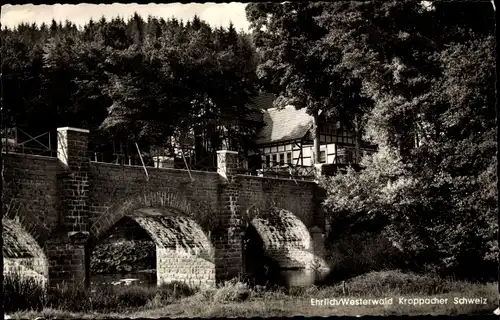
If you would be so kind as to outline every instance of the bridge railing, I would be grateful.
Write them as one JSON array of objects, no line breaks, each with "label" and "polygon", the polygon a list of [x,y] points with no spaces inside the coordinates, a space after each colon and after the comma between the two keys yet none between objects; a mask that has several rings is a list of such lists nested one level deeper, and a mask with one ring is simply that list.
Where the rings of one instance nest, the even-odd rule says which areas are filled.
[{"label": "bridge railing", "polygon": [[204,171],[217,172],[217,166],[204,165],[200,163],[193,163],[194,161],[188,156],[186,160],[171,156],[170,154],[149,152],[141,153],[141,155],[135,154],[132,155],[123,153],[114,153],[106,152],[88,151],[87,154],[91,162],[108,163],[130,166],[141,166],[157,168],[163,168],[186,169],[197,171]]},{"label": "bridge railing", "polygon": [[[189,157],[184,162],[184,159],[175,158],[168,154],[164,153],[153,153],[147,152],[141,153],[141,157],[137,154],[133,155],[128,155],[124,153],[110,153],[89,151],[88,156],[91,162],[110,163],[128,166],[140,166],[160,168],[188,169],[194,171],[200,171],[217,172],[217,165],[207,165],[203,164],[203,159],[194,164]],[[316,178],[314,166],[305,166],[289,164],[285,164],[280,166],[265,167],[263,162],[260,166],[256,166],[251,168],[245,168],[242,162],[236,170],[237,174],[265,177],[270,177],[287,179],[308,180],[313,180]]]},{"label": "bridge railing", "polygon": [[316,168],[315,166],[306,166],[290,164],[282,164],[275,166],[268,166],[263,168],[237,169],[238,173],[257,176],[302,180],[317,180],[318,175],[327,176],[332,176],[338,173],[345,173],[350,166],[355,170],[358,171],[362,169],[358,164],[322,164],[320,168]]},{"label": "bridge railing", "polygon": [[237,172],[243,174],[264,177],[270,177],[290,179],[307,180],[312,180],[316,179],[316,171],[315,167],[311,166],[305,166],[290,164],[286,164],[275,166],[263,166],[264,162],[259,166],[247,169],[238,169]]},{"label": "bridge railing", "polygon": [[2,152],[7,153],[28,154],[52,157],[57,157],[57,148],[53,146],[52,140],[53,136],[50,131],[39,134],[30,134],[21,129],[16,127],[17,128],[11,128],[2,133],[1,143],[2,141]]}]

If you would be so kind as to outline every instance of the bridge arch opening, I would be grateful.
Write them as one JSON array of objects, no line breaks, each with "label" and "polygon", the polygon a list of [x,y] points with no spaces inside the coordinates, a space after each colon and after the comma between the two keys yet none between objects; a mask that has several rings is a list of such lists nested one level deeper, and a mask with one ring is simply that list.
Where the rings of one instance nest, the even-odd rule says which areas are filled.
[{"label": "bridge arch opening", "polygon": [[[142,252],[129,252],[128,261],[138,260],[133,256],[139,254],[142,258],[142,267],[148,265],[149,274],[155,276],[146,276],[131,278],[144,283],[159,285],[163,283],[180,282],[190,287],[203,287],[215,284],[214,250],[209,238],[198,223],[178,210],[166,208],[139,208],[120,219],[116,226],[112,228],[111,234],[115,239],[124,238],[144,240]],[[129,284],[131,280],[121,279],[123,284]],[[117,248],[117,252],[128,250],[125,248]],[[119,256],[124,257],[124,253],[116,253]],[[118,278],[114,283],[119,284]]]},{"label": "bridge arch opening", "polygon": [[11,219],[3,218],[3,245],[2,249],[3,253],[3,269],[4,277],[13,276],[19,276],[23,278],[30,278],[44,285],[47,283],[48,275],[48,260],[43,250],[33,236],[24,229],[20,223]]},{"label": "bridge arch opening", "polygon": [[90,281],[92,286],[97,287],[104,285],[128,284],[132,281],[143,286],[147,286],[156,285],[156,246],[149,233],[140,226],[133,217],[127,216],[123,217],[103,235],[90,253]]},{"label": "bridge arch opening", "polygon": [[314,246],[312,237],[304,223],[291,212],[280,208],[272,207],[263,214],[255,217],[248,224],[242,238],[244,272],[250,284],[265,285],[276,285],[289,287],[294,286],[307,286],[315,283],[316,275],[315,269],[318,259],[314,254]]}]

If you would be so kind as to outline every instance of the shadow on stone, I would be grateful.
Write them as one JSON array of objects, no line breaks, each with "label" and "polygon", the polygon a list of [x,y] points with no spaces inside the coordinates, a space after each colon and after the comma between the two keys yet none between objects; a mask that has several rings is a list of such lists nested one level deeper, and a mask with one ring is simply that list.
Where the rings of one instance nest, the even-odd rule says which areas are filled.
[{"label": "shadow on stone", "polygon": [[271,286],[280,284],[279,277],[280,279],[280,266],[278,262],[271,258],[266,256],[265,253],[264,243],[254,226],[250,224],[242,238],[243,244],[243,250],[245,274],[243,280],[250,285]]}]

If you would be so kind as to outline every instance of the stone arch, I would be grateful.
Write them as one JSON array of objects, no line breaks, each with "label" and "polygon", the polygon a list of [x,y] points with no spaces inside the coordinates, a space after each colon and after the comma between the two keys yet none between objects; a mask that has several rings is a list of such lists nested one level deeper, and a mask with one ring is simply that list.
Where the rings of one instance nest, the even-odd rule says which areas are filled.
[{"label": "stone arch", "polygon": [[[55,213],[55,209],[46,198],[51,196],[47,196],[39,200],[39,205],[44,211],[40,212],[33,208],[32,204],[19,196],[17,190],[7,190],[4,195],[4,201],[3,206],[4,214],[4,218],[14,221],[20,225],[30,236],[42,247],[57,224],[57,214]],[[9,187],[14,189],[19,187]],[[44,216],[44,220],[39,218]]]},{"label": "stone arch", "polygon": [[206,231],[208,230],[209,219],[213,217],[201,204],[188,200],[180,194],[176,193],[160,191],[148,192],[141,195],[130,197],[123,199],[119,199],[104,212],[91,226],[91,246],[96,243],[106,234],[109,229],[125,216],[133,216],[135,211],[142,208],[148,208],[167,209],[170,211],[176,211],[179,215],[183,215],[189,217],[195,221]]},{"label": "stone arch", "polygon": [[276,207],[272,207],[262,213],[257,215],[249,221],[245,232],[243,238],[245,249],[244,255],[246,259],[245,268],[247,274],[255,274],[257,277],[261,277],[262,268],[264,268],[268,278],[275,277],[279,277],[278,273],[287,270],[308,270],[312,272],[318,268],[325,268],[326,266],[321,257],[317,256],[315,250],[315,242],[310,232],[304,223],[290,211]]},{"label": "stone arch", "polygon": [[301,222],[306,228],[311,226],[314,224],[314,220],[313,216],[309,213],[304,214],[304,212],[300,213],[300,203],[292,201],[286,201],[283,197],[268,195],[262,199],[257,199],[241,213],[243,214],[242,218],[249,224],[255,217],[262,216],[268,216],[277,210],[284,210],[290,212],[293,216],[297,222]]},{"label": "stone arch", "polygon": [[206,260],[214,262],[214,248],[209,238],[196,221],[188,217],[179,214],[175,211],[151,208],[142,208],[134,212],[131,217],[137,223],[148,233],[155,242],[163,248],[168,249],[183,254],[195,255]]},{"label": "stone arch", "polygon": [[[188,201],[178,194],[162,192],[152,192],[122,202],[108,209],[91,228],[91,250],[106,234],[109,229],[124,217],[130,218],[149,234],[156,246],[156,271],[158,284],[176,281],[183,282],[193,287],[215,285],[214,249],[205,229],[201,227],[200,222],[208,222],[203,217],[199,205]],[[207,211],[204,216],[210,216]]]},{"label": "stone arch", "polygon": [[11,274],[19,274],[24,277],[32,278],[44,284],[47,284],[48,274],[48,260],[42,248],[32,235],[26,231],[20,223],[11,219],[3,218],[3,260],[4,264],[3,269],[4,275]]}]

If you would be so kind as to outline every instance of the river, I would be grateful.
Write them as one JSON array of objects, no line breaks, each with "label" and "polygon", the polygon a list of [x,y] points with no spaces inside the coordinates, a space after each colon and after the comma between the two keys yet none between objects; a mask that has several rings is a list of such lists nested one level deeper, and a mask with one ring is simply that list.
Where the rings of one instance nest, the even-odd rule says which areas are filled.
[{"label": "river", "polygon": [[[137,272],[132,272],[124,274],[100,274],[92,275],[90,280],[92,288],[107,286],[124,286],[131,285],[145,287],[152,287],[157,285],[156,270],[145,270]],[[270,282],[278,283],[286,287],[307,287],[315,284],[317,277],[316,272],[309,270],[283,270],[279,272],[278,279],[269,279]]]},{"label": "river", "polygon": [[157,286],[156,270],[142,270],[142,271],[126,273],[124,274],[97,274],[91,275],[90,280],[92,288],[107,286],[124,286],[131,285],[145,287]]}]

